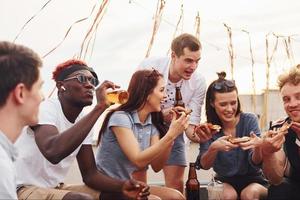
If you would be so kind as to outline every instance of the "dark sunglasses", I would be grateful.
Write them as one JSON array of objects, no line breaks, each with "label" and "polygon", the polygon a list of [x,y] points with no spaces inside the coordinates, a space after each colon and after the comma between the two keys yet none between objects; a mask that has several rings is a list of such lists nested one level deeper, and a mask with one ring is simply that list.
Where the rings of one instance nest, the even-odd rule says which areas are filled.
[{"label": "dark sunglasses", "polygon": [[233,80],[221,80],[223,81],[218,81],[213,84],[213,86],[214,90],[220,91],[218,90],[224,90],[226,88],[230,89],[235,87],[235,81]]},{"label": "dark sunglasses", "polygon": [[82,84],[88,83],[86,82],[88,81],[95,87],[99,84],[99,80],[97,78],[93,77],[88,77],[81,74],[78,74],[78,75],[64,79],[64,81],[75,79],[76,79]]}]

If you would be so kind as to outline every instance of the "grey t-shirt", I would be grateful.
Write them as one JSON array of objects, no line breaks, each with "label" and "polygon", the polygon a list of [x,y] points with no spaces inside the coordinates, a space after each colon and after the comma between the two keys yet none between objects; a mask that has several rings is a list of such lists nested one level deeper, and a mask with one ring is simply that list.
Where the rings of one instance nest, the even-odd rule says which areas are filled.
[{"label": "grey t-shirt", "polygon": [[152,123],[151,119],[151,115],[148,116],[144,124],[140,122],[137,111],[130,112],[130,113],[122,111],[117,111],[112,114],[109,120],[107,127],[102,136],[100,144],[97,150],[96,158],[96,162],[98,169],[110,177],[117,178],[122,180],[126,180],[131,178],[132,172],[138,169],[127,157],[123,152],[120,146],[114,133],[112,132],[111,127],[117,126],[120,127],[124,127],[132,130],[134,135],[137,140],[141,150],[148,148],[150,144],[151,137],[159,133],[158,131]]}]

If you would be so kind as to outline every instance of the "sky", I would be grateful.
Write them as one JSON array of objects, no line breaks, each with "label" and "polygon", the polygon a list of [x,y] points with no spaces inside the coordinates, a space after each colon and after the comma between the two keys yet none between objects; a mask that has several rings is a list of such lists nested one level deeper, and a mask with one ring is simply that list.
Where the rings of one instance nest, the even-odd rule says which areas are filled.
[{"label": "sky", "polygon": [[[231,78],[228,48],[229,41],[228,34],[223,24],[225,23],[232,28],[232,41],[234,53],[234,71],[233,76],[241,94],[246,93],[252,93],[251,61],[248,34],[241,30],[246,30],[250,34],[254,60],[254,69],[256,92],[260,93],[266,84],[266,46],[265,38],[268,33],[274,33],[280,36],[291,36],[291,51],[294,59],[288,59],[282,37],[279,37],[277,50],[274,54],[270,70],[270,87],[275,88],[277,75],[296,63],[300,63],[300,0],[228,0],[224,1],[216,0],[167,0],[162,13],[162,19],[151,50],[150,56],[166,56],[172,40],[181,11],[181,5],[183,5],[183,19],[176,34],[186,32],[195,34],[195,19],[198,11],[200,16],[200,40],[203,46],[201,58],[197,71],[204,75],[208,84],[217,77],[216,72],[223,70],[227,72],[229,78]],[[157,2],[153,0],[110,0],[98,28],[92,53],[88,54],[85,60],[89,65],[94,68],[100,78],[100,83],[104,80],[110,80],[126,89],[131,76],[138,65],[145,57],[152,33]],[[42,56],[62,41],[68,29],[75,21],[89,16],[95,4],[97,10],[103,1],[87,0],[52,0],[43,10],[38,12],[48,0],[0,0],[0,40],[13,41],[18,34],[21,28],[32,16],[37,14],[27,25],[15,42],[30,47]],[[79,54],[81,45],[87,32],[95,17],[95,12],[88,19],[72,26],[68,36],[55,51],[43,59],[42,75],[45,82],[43,89],[46,97],[55,86],[54,82],[51,78],[51,73],[56,65]],[[275,44],[276,38],[271,34],[269,38],[270,54]]]}]

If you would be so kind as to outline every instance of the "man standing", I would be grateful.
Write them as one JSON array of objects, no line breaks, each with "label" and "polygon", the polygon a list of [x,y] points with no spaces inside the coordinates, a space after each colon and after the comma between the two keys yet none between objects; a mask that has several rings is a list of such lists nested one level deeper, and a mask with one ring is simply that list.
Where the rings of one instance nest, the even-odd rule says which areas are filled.
[{"label": "man standing", "polygon": [[[132,180],[128,181],[120,181],[104,175],[98,171],[95,162],[92,146],[92,135],[90,131],[98,118],[107,107],[105,98],[106,94],[106,89],[116,87],[111,81],[105,81],[96,89],[95,89],[99,82],[96,73],[82,61],[73,59],[58,65],[53,73],[53,79],[55,80],[58,91],[58,98],[52,98],[48,99],[41,104],[38,125],[34,126],[21,136],[17,143],[17,147],[20,148],[20,155],[16,165],[18,173],[17,182],[19,187],[18,192],[18,199],[99,199],[100,191],[107,192],[116,193],[114,197],[108,197],[102,194],[100,199],[122,199],[125,197],[145,199],[149,194],[149,188],[144,184]],[[66,175],[71,165],[76,157],[84,184],[82,185],[67,185],[63,183]],[[92,104],[94,92],[95,92],[97,100],[96,104],[88,114],[84,116],[82,112],[83,108]]]},{"label": "man standing", "polygon": [[[280,91],[282,97],[284,108],[288,116],[286,119],[272,125],[271,130],[266,135],[271,135],[274,133],[278,133],[272,137],[266,137],[262,145],[263,163],[263,169],[266,176],[269,180],[271,184],[268,191],[268,199],[298,199],[300,196],[300,126],[300,65],[298,65],[290,69],[290,71],[279,76],[278,80]],[[283,130],[287,122],[291,122],[291,127],[287,130]]]},{"label": "man standing", "polygon": [[[166,98],[163,104],[162,110],[166,122],[169,123],[171,119],[169,110],[172,109],[174,104],[176,87],[180,89],[185,106],[192,110],[190,120],[190,124],[185,133],[192,141],[199,142],[199,138],[194,133],[194,126],[200,123],[201,111],[205,95],[206,87],[205,80],[203,76],[195,72],[198,66],[198,63],[201,57],[201,45],[198,39],[192,35],[186,33],[177,37],[172,41],[171,48],[171,57],[153,58],[145,59],[139,66],[139,68],[154,68],[164,75],[166,86],[167,100]],[[183,182],[184,170],[186,166],[185,144],[183,134],[176,139],[171,151],[170,156],[164,168],[165,182],[166,186],[176,189],[183,193]]]},{"label": "man standing", "polygon": [[0,44],[0,169],[1,173],[0,184],[0,199],[17,199],[16,188],[16,174],[13,162],[15,161],[17,154],[15,147],[13,145],[19,136],[23,127],[27,125],[35,125],[38,120],[38,107],[43,98],[41,91],[41,87],[43,82],[40,76],[40,72],[39,68],[42,66],[42,62],[39,56],[30,49],[24,46],[15,44],[8,42],[1,41]]}]

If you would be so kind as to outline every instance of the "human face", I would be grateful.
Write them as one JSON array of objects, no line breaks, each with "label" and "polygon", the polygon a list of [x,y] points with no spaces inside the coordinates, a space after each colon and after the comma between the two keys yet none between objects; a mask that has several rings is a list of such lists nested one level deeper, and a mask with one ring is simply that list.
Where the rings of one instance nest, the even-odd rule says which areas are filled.
[{"label": "human face", "polygon": [[284,108],[287,114],[291,119],[291,120],[296,122],[300,122],[300,83],[296,85],[294,85],[290,83],[286,83],[282,88],[280,92],[282,97]]},{"label": "human face", "polygon": [[93,96],[95,88],[93,84],[89,81],[82,83],[76,78],[71,78],[80,75],[85,76],[87,80],[92,80],[93,76],[90,71],[86,70],[79,70],[81,71],[76,71],[69,75],[63,82],[63,86],[64,86],[66,90],[62,92],[63,97],[67,99],[69,102],[75,106],[83,107],[89,105],[91,105],[93,101]]},{"label": "human face", "polygon": [[41,89],[42,89],[43,81],[40,75],[39,75],[38,79],[32,86],[30,90],[26,88],[25,87],[24,94],[24,104],[22,105],[20,113],[23,115],[24,122],[24,126],[27,125],[34,125],[38,123],[38,117],[39,107],[40,103],[44,100],[44,96]]},{"label": "human face", "polygon": [[198,63],[200,59],[200,50],[196,51],[190,51],[187,47],[183,49],[183,53],[182,55],[178,57],[173,51],[172,55],[173,63],[173,66],[170,67],[174,69],[171,69],[171,74],[170,74],[172,77],[172,70],[173,72],[173,76],[178,77],[181,79],[188,80],[189,80],[196,69],[197,69]]},{"label": "human face", "polygon": [[215,100],[216,101],[212,102],[212,105],[215,109],[216,113],[220,119],[222,123],[223,124],[235,122],[236,118],[236,114],[238,106],[238,98],[236,90],[231,92],[223,93],[216,92],[215,95]]},{"label": "human face", "polygon": [[166,97],[165,88],[165,84],[163,78],[161,77],[158,81],[156,86],[153,90],[152,93],[150,93],[147,99],[147,101],[146,106],[150,108],[150,112],[157,112],[161,111],[161,104]]}]

